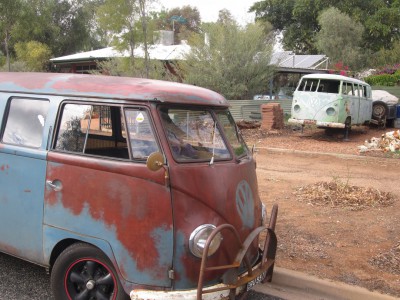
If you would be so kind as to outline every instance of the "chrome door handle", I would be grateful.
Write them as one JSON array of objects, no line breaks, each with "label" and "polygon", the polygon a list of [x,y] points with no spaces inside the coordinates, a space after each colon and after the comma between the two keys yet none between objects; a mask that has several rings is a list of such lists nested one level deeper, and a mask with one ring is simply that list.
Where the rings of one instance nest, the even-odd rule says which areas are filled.
[{"label": "chrome door handle", "polygon": [[57,180],[51,181],[52,180],[47,180],[46,183],[49,187],[55,191],[59,191],[63,188],[62,187],[61,181]]}]

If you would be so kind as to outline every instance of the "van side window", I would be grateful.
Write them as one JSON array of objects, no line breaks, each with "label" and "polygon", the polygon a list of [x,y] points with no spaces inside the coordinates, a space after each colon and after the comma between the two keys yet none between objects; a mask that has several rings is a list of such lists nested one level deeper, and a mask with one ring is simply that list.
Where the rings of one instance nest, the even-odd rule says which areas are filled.
[{"label": "van side window", "polygon": [[77,152],[84,154],[125,159],[129,159],[129,152],[127,146],[126,139],[122,134],[124,127],[122,120],[121,111],[121,107],[102,105],[72,104],[64,104],[62,111],[62,116],[57,134],[55,149],[60,151]]},{"label": "van side window", "polygon": [[319,83],[318,90],[318,92],[327,93],[332,93],[337,94],[339,93],[340,81],[334,80],[325,80],[321,79]]},{"label": "van side window", "polygon": [[146,159],[151,153],[160,151],[157,144],[149,116],[147,112],[143,110],[135,109],[127,109],[125,112],[126,120],[128,128],[130,143],[131,143],[132,157],[135,159]]},{"label": "van side window", "polygon": [[7,121],[6,122],[2,140],[4,143],[34,148],[39,148],[42,146],[43,134],[43,130],[49,106],[49,102],[45,100],[15,98],[10,101]]}]

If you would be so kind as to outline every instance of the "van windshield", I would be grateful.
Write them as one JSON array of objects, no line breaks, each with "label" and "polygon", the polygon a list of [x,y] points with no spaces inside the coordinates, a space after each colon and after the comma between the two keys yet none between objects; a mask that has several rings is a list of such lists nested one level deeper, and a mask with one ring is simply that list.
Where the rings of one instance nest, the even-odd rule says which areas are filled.
[{"label": "van windshield", "polygon": [[297,91],[316,92],[326,93],[330,93],[339,94],[340,82],[339,80],[322,79],[308,78],[304,78],[300,83]]},{"label": "van windshield", "polygon": [[[210,110],[203,110],[172,108],[161,108],[160,113],[168,141],[174,157],[178,161],[209,161],[228,160],[232,157],[226,143],[230,143],[235,152],[236,156],[242,156],[247,154],[247,147],[241,139],[238,133],[234,122],[228,111],[221,111],[216,114],[217,120],[214,115]],[[227,140],[224,139],[221,130],[224,130]]]}]

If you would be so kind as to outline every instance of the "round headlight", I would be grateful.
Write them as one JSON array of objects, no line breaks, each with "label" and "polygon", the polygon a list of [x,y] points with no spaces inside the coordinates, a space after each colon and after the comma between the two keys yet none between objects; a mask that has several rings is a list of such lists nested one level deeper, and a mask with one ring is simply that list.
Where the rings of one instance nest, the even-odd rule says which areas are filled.
[{"label": "round headlight", "polygon": [[[189,248],[193,255],[200,258],[202,257],[207,240],[211,233],[216,227],[211,224],[205,224],[198,227],[191,233],[189,241]],[[220,246],[222,240],[222,236],[219,232],[213,239],[210,244],[207,256],[210,256],[215,253]]]},{"label": "round headlight", "polygon": [[332,116],[336,114],[336,112],[335,108],[331,107],[329,107],[326,111],[327,115]]},{"label": "round headlight", "polygon": [[300,105],[296,104],[294,107],[294,111],[298,113],[299,111],[300,113],[300,108],[301,110]]}]

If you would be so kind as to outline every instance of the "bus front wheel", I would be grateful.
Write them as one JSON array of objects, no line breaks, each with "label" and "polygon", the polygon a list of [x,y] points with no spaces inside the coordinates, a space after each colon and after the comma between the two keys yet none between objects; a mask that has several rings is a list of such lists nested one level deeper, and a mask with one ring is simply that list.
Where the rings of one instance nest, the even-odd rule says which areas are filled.
[{"label": "bus front wheel", "polygon": [[72,245],[64,250],[57,259],[54,265],[51,275],[51,286],[53,293],[55,299],[65,300],[80,299],[94,300],[97,299],[120,300],[129,299],[122,287],[119,281],[118,277],[114,268],[109,260],[102,251],[88,244],[80,243]]}]

